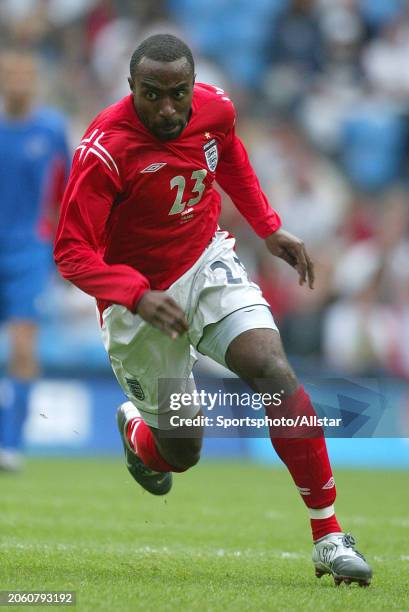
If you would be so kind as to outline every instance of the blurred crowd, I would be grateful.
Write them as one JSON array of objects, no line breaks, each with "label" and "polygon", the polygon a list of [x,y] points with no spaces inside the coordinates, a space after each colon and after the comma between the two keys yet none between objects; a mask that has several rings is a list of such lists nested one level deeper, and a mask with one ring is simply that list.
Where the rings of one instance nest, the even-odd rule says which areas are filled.
[{"label": "blurred crowd", "polygon": [[[224,87],[237,105],[239,129],[261,182],[273,206],[281,213],[285,229],[303,238],[316,264],[317,280],[314,292],[298,286],[295,272],[271,257],[225,196],[222,224],[238,236],[240,255],[271,304],[289,354],[333,371],[355,375],[386,374],[409,377],[409,69],[409,5],[403,0],[165,0],[2,0],[0,4],[0,39],[5,46],[16,42],[37,52],[41,60],[42,98],[64,110],[69,118],[71,143],[74,149],[90,119],[104,107],[128,92],[127,77],[130,54],[141,40],[152,33],[171,32],[188,41],[197,59],[197,79]],[[56,281],[45,307],[46,317],[56,317],[72,330],[77,329],[82,339],[97,332],[88,317],[94,317],[93,305],[77,291]]]}]

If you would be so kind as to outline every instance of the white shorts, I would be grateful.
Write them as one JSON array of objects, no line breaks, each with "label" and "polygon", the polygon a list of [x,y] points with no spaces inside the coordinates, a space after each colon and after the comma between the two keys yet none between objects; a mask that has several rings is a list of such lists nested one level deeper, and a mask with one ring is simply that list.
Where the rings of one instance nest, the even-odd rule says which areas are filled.
[{"label": "white shorts", "polygon": [[[103,312],[102,338],[114,372],[124,392],[140,411],[142,417],[149,426],[158,427],[158,415],[170,412],[169,402],[161,399],[168,397],[170,392],[186,392],[194,389],[192,369],[197,359],[196,349],[225,366],[225,355],[231,341],[240,334],[250,329],[266,328],[278,331],[268,305],[257,284],[250,281],[234,250],[235,239],[223,231],[217,231],[214,238],[194,265],[166,291],[185,312],[189,325],[189,331],[177,340],[173,340],[121,305],[112,305]],[[180,417],[194,416],[198,410],[197,405],[192,405],[178,411]],[[171,386],[168,394],[163,387],[168,379]],[[158,382],[161,378],[161,393],[158,395]],[[160,428],[165,428],[162,418]]]}]

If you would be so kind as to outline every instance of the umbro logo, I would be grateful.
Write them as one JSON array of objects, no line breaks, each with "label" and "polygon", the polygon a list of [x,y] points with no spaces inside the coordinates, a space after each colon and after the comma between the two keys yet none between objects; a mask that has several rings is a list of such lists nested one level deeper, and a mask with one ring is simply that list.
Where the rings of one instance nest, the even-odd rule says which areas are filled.
[{"label": "umbro logo", "polygon": [[152,163],[144,169],[139,172],[142,173],[152,173],[156,172],[162,168],[163,167],[167,165],[167,163]]},{"label": "umbro logo", "polygon": [[335,486],[335,482],[334,477],[331,477],[328,481],[322,488],[322,490],[327,490],[333,488]]}]

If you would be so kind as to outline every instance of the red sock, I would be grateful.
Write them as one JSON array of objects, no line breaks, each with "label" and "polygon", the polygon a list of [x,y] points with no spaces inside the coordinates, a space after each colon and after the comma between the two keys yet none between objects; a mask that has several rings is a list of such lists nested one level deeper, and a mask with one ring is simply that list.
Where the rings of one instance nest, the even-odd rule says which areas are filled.
[{"label": "red sock", "polygon": [[[274,427],[270,428],[270,435],[272,443],[277,453],[288,469],[305,503],[308,508],[319,509],[326,508],[333,505],[336,497],[336,490],[328,455],[323,431],[321,427],[313,427],[301,426],[297,428]],[[276,408],[271,406],[267,408],[267,414],[272,418],[283,416],[294,419],[299,415],[312,417],[316,414],[309,397],[301,385],[291,396],[284,398],[280,407]],[[311,519],[314,540],[333,531],[342,531],[333,514],[332,517],[320,519]]]},{"label": "red sock", "polygon": [[342,532],[342,530],[334,513],[333,515],[327,518],[323,519],[310,519],[313,540],[314,542],[330,533]]},{"label": "red sock", "polygon": [[131,447],[147,467],[159,472],[182,472],[186,470],[172,466],[163,459],[158,450],[154,438],[150,429],[140,417],[136,417],[129,422],[127,429],[127,438]]}]

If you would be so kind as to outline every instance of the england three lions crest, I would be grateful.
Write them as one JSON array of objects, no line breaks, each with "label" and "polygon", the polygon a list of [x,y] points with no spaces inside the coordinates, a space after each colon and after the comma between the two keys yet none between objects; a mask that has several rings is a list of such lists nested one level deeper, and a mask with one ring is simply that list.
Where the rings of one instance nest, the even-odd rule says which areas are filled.
[{"label": "england three lions crest", "polygon": [[208,168],[213,173],[216,169],[218,161],[218,152],[217,143],[214,138],[209,141],[203,145],[203,148]]}]

